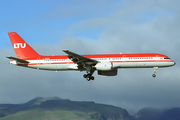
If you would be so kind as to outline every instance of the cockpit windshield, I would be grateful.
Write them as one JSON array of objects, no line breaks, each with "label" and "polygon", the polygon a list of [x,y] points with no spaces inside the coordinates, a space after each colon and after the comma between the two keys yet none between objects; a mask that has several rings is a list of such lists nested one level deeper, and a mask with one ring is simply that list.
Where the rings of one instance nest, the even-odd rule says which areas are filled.
[{"label": "cockpit windshield", "polygon": [[164,57],[165,60],[170,60],[170,58],[168,57]]}]

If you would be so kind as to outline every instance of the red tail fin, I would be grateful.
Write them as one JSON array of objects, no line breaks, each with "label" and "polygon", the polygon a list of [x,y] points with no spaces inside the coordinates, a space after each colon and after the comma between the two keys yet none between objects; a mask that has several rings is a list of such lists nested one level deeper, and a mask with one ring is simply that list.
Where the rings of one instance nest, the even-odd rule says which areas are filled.
[{"label": "red tail fin", "polygon": [[17,33],[13,32],[8,32],[9,37],[11,41],[11,42],[16,54],[19,59],[23,59],[35,57],[39,57],[40,55],[35,52],[37,51],[35,51],[21,38]]}]

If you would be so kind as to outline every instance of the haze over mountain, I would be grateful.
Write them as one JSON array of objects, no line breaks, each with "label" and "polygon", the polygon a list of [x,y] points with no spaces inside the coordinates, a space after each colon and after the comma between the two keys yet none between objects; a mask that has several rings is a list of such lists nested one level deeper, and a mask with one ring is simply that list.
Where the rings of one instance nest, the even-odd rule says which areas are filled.
[{"label": "haze over mountain", "polygon": [[180,108],[163,109],[148,108],[144,108],[142,109],[137,113],[134,115],[134,119],[137,120],[180,120]]}]

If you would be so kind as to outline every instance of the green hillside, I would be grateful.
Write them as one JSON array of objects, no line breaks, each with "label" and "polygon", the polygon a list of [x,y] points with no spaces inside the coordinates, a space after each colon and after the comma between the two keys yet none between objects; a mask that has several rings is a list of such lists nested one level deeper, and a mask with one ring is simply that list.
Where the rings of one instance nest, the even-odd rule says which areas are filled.
[{"label": "green hillside", "polygon": [[[88,119],[89,115],[82,112],[71,111],[59,110],[48,110],[36,108],[36,109],[27,110],[18,112],[14,114],[10,115],[7,116],[0,119],[1,120],[93,120],[89,118]],[[80,116],[78,115],[83,115],[86,117]]]},{"label": "green hillside", "polygon": [[132,120],[132,119],[131,115],[130,117],[127,111],[121,108],[110,105],[99,104],[92,102],[83,102],[73,101],[66,99],[61,99],[57,97],[53,97],[51,98],[36,98],[24,104],[19,104],[15,105],[11,104],[1,104],[0,107],[0,115],[2,115],[0,119],[1,120],[94,120]]}]

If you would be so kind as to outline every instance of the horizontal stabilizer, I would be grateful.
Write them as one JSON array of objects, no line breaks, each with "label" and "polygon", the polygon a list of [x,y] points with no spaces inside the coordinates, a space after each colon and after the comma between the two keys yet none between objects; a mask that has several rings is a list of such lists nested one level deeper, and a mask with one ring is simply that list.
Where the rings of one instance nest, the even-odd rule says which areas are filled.
[{"label": "horizontal stabilizer", "polygon": [[20,63],[23,63],[28,64],[29,62],[28,61],[17,58],[13,57],[6,57],[9,59],[14,60]]}]

